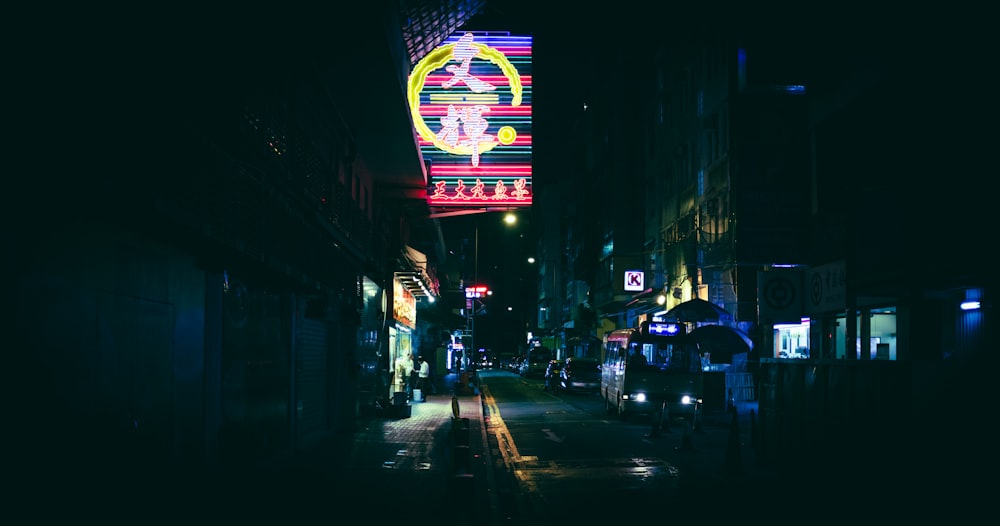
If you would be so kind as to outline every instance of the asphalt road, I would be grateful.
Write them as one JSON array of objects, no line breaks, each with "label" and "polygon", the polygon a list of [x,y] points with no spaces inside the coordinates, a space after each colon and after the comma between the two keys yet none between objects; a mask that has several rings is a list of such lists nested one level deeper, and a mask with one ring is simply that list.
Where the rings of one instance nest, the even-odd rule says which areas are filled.
[{"label": "asphalt road", "polygon": [[591,524],[595,520],[631,519],[668,520],[672,518],[716,516],[727,511],[718,507],[724,503],[738,517],[739,510],[730,506],[749,497],[739,482],[748,474],[741,468],[739,476],[727,477],[727,463],[748,450],[748,433],[740,433],[738,447],[729,448],[731,421],[724,418],[708,419],[696,430],[681,418],[656,432],[649,417],[639,417],[624,422],[606,413],[602,399],[596,394],[552,393],[543,389],[542,381],[500,371],[480,371],[480,378],[491,443],[496,447],[495,463],[504,519],[519,523]]}]

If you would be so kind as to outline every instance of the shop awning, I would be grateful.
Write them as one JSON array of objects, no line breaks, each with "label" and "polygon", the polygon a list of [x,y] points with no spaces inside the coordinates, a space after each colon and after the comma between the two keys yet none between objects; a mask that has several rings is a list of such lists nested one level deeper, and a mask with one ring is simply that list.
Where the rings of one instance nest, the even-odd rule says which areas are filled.
[{"label": "shop awning", "polygon": [[404,246],[400,259],[400,270],[395,272],[395,277],[400,281],[401,285],[416,297],[428,297],[433,299],[439,296],[439,283],[432,268],[428,264],[426,255],[410,246]]}]

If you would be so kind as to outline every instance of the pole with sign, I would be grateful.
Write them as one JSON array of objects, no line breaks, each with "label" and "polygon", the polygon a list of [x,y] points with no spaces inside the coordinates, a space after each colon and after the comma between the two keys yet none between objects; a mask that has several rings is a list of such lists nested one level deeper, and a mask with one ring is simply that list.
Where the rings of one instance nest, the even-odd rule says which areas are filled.
[{"label": "pole with sign", "polygon": [[472,359],[471,353],[475,353],[476,349],[474,335],[474,329],[476,304],[482,298],[492,293],[486,285],[475,285],[465,288],[466,304],[467,325],[469,333],[470,343],[463,356],[465,358]]}]

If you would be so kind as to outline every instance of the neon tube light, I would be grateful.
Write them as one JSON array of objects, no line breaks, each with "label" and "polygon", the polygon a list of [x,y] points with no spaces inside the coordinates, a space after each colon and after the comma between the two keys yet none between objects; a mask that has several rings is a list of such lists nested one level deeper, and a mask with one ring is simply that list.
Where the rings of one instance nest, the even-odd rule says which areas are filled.
[{"label": "neon tube light", "polygon": [[532,203],[532,80],[531,70],[532,36],[511,36],[505,32],[459,32],[429,53],[413,68],[407,85],[407,96],[421,154],[430,164],[429,177],[432,186],[428,188],[428,204],[436,206],[471,206],[493,204],[508,206],[526,206]]}]

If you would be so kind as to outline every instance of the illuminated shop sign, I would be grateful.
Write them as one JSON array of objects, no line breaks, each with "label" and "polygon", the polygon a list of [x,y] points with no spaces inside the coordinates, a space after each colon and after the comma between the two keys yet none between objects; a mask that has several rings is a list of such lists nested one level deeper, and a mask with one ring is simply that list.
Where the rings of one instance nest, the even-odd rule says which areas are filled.
[{"label": "illuminated shop sign", "polygon": [[430,166],[428,204],[434,206],[476,207],[489,206],[527,206],[532,204],[531,125],[531,37],[492,32],[462,32],[452,36],[422,59],[411,72],[408,84],[408,99],[422,154]]},{"label": "illuminated shop sign", "polygon": [[488,287],[480,285],[476,285],[478,286],[466,287],[465,292],[466,298],[481,298],[491,293],[490,292]]},{"label": "illuminated shop sign", "polygon": [[647,333],[653,335],[661,335],[672,336],[684,333],[683,328],[679,323],[667,322],[649,322],[647,328]]},{"label": "illuminated shop sign", "polygon": [[406,327],[415,328],[416,314],[416,299],[401,283],[398,279],[393,278],[393,318],[400,324]]},{"label": "illuminated shop sign", "polygon": [[624,291],[642,291],[645,289],[644,278],[644,271],[640,270],[626,270],[624,274]]}]

